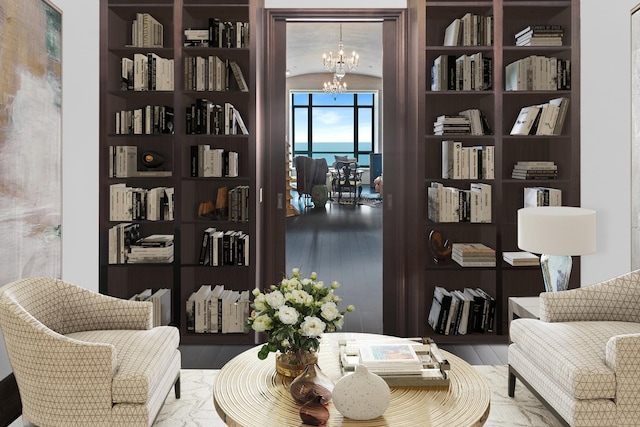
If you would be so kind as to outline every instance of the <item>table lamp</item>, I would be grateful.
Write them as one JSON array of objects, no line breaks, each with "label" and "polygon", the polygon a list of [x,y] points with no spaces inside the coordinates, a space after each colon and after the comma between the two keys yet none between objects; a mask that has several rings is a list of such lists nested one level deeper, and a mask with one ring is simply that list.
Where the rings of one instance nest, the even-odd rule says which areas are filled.
[{"label": "table lamp", "polygon": [[571,257],[595,252],[596,246],[596,211],[577,207],[557,206],[523,208],[518,210],[518,247],[522,250],[541,254],[540,261],[546,292],[567,290],[573,261]]}]

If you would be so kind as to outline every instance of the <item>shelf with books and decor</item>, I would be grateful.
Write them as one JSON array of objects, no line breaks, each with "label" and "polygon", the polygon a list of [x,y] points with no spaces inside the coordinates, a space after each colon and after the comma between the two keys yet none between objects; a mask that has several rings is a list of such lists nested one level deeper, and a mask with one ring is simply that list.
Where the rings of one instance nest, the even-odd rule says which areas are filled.
[{"label": "shelf with books and decor", "polygon": [[[562,205],[579,206],[579,74],[579,5],[573,1],[500,1],[467,2],[427,0],[425,4],[425,97],[423,111],[425,126],[424,153],[425,202],[424,301],[420,318],[424,319],[424,332],[443,342],[482,342],[505,339],[508,333],[507,304],[508,296],[533,296],[544,290],[543,279],[532,271],[537,267],[516,265],[504,260],[503,253],[517,253],[517,210],[531,201],[533,188],[552,189],[555,196],[560,192]],[[451,291],[459,288],[459,283],[482,289],[495,298],[495,326],[491,334],[471,334],[445,335],[437,332],[427,323],[436,285]],[[427,193],[440,185],[455,195],[467,192],[476,182],[491,186],[492,209],[491,222],[451,221],[447,223],[431,215],[433,202]],[[437,230],[442,241],[447,240],[450,244],[475,242],[483,244],[495,251],[495,266],[463,267],[450,256],[437,262],[430,247],[431,230]],[[491,151],[493,175],[474,175],[466,169],[480,146],[480,160],[486,162],[487,151]],[[462,112],[478,109],[484,118],[474,132],[470,123],[466,124]],[[482,76],[476,72],[478,62],[484,63]],[[465,28],[470,31],[475,28],[478,34],[465,36]],[[459,210],[469,202],[460,196]],[[571,280],[576,287],[580,279],[578,273]],[[468,81],[464,87],[465,64]],[[464,16],[471,19],[471,24],[465,24]],[[543,189],[539,201],[544,204]],[[491,27],[491,37],[485,32]],[[457,73],[463,72],[462,82]]]},{"label": "shelf with books and decor", "polygon": [[[169,288],[172,301],[172,324],[179,327],[183,343],[254,343],[255,334],[236,327],[215,333],[193,334],[187,327],[186,301],[204,284],[218,284],[245,296],[255,287],[254,238],[256,234],[255,169],[255,136],[250,133],[255,112],[255,95],[250,74],[255,55],[250,46],[250,5],[248,1],[236,1],[217,4],[199,0],[169,0],[128,2],[121,0],[101,0],[100,111],[100,292],[126,298],[149,289]],[[214,229],[221,234],[219,264],[212,261],[213,246],[209,245],[207,262],[201,261],[203,250],[204,236]],[[143,247],[144,238],[172,237],[165,247]]]}]

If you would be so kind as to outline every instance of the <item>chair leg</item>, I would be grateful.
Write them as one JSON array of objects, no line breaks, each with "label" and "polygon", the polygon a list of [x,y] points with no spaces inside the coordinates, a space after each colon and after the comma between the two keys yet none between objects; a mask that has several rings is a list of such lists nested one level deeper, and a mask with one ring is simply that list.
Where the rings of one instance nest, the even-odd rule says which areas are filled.
[{"label": "chair leg", "polygon": [[174,387],[175,395],[176,399],[180,399],[180,377],[179,375],[174,385]]},{"label": "chair leg", "polygon": [[510,397],[514,397],[515,393],[516,377],[514,373],[510,370],[509,369],[508,380],[508,396]]}]

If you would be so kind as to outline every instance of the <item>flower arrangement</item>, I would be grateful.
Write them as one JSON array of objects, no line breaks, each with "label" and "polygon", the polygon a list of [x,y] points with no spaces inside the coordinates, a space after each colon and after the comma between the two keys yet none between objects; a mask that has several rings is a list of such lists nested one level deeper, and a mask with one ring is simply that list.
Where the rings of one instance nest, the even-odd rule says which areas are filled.
[{"label": "flower arrangement", "polygon": [[329,287],[325,287],[324,283],[318,280],[316,272],[312,272],[308,279],[300,276],[299,269],[293,268],[291,278],[286,277],[277,285],[273,285],[263,293],[256,288],[253,292],[255,298],[252,306],[254,310],[248,320],[248,325],[257,332],[266,332],[268,339],[257,355],[262,360],[266,359],[270,352],[293,353],[298,354],[307,352],[317,351],[320,343],[320,337],[323,332],[332,332],[341,329],[344,323],[344,313],[353,311],[354,307],[350,305],[343,311],[339,311],[338,304],[342,299],[334,294],[334,290],[340,288],[340,283],[333,281]]}]

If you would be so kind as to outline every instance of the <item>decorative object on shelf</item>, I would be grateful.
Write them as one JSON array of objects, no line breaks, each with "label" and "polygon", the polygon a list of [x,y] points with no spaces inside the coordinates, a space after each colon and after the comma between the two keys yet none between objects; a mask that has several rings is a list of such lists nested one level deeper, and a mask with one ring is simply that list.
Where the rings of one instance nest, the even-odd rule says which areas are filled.
[{"label": "decorative object on shelf", "polygon": [[323,373],[317,363],[308,364],[302,373],[296,377],[290,385],[289,390],[292,396],[298,403],[303,404],[317,396],[321,396],[321,403],[326,404],[330,402],[332,397],[332,391],[334,387],[334,383],[328,376]]},{"label": "decorative object on shelf", "polygon": [[518,210],[518,247],[523,250],[541,254],[540,261],[546,292],[561,291],[568,289],[572,263],[571,257],[596,252],[596,211],[584,208],[563,206],[526,207]]},{"label": "decorative object on shelf", "polygon": [[202,219],[214,219],[215,215],[215,207],[212,201],[211,200],[207,200],[200,203],[198,209],[198,217]]},{"label": "decorative object on shelf", "polygon": [[311,198],[313,203],[316,208],[324,207],[328,200],[328,190],[326,185],[313,185],[311,193]]},{"label": "decorative object on shelf", "polygon": [[332,94],[334,97],[334,101],[337,97],[337,96],[343,93],[347,90],[347,86],[346,82],[342,82],[338,80],[335,73],[331,82],[325,82],[323,85],[323,92],[328,94]]},{"label": "decorative object on shelf", "polygon": [[430,231],[429,238],[429,248],[433,257],[434,264],[443,264],[447,263],[451,255],[452,249],[452,245],[450,241],[444,238],[440,232],[434,229]]},{"label": "decorative object on shelf", "polygon": [[376,418],[382,415],[389,405],[391,395],[389,387],[385,381],[379,376],[370,372],[364,365],[358,365],[353,374],[343,376],[336,384],[333,391],[333,402],[337,410],[345,417],[355,420],[368,420]]},{"label": "decorative object on shelf", "polygon": [[325,426],[330,416],[328,409],[322,402],[322,396],[315,395],[311,400],[306,402],[301,406],[299,411],[300,417],[304,424],[315,426]]},{"label": "decorative object on shelf", "polygon": [[220,187],[217,191],[217,195],[215,207],[215,219],[220,220],[228,220],[228,187]]},{"label": "decorative object on shelf", "polygon": [[165,161],[165,158],[158,153],[154,151],[144,151],[141,156],[141,162],[144,167],[148,169],[156,169],[161,168]]},{"label": "decorative object on shelf", "polygon": [[350,57],[345,56],[343,39],[342,34],[342,23],[339,28],[340,34],[337,55],[334,56],[330,50],[328,57],[325,53],[322,60],[323,65],[327,71],[334,72],[334,80],[341,80],[345,75],[347,71],[351,71],[357,68],[359,64],[359,56],[354,50]]},{"label": "decorative object on shelf", "polygon": [[[291,278],[284,277],[278,285],[271,285],[264,293],[257,289],[253,290],[254,300],[252,306],[254,310],[248,320],[248,325],[257,332],[265,332],[267,341],[258,353],[258,358],[265,360],[270,352],[278,352],[282,355],[276,358],[276,369],[280,375],[295,377],[302,372],[308,363],[316,363],[305,359],[309,354],[317,352],[323,332],[333,332],[341,329],[344,323],[344,314],[354,310],[353,305],[349,305],[344,312],[337,308],[341,298],[334,294],[334,290],[340,288],[340,283],[334,280],[328,288],[319,279],[314,271],[307,279],[301,276],[298,268],[293,268]],[[302,365],[297,373],[292,369],[281,369],[286,358],[289,366],[296,360]]]}]

